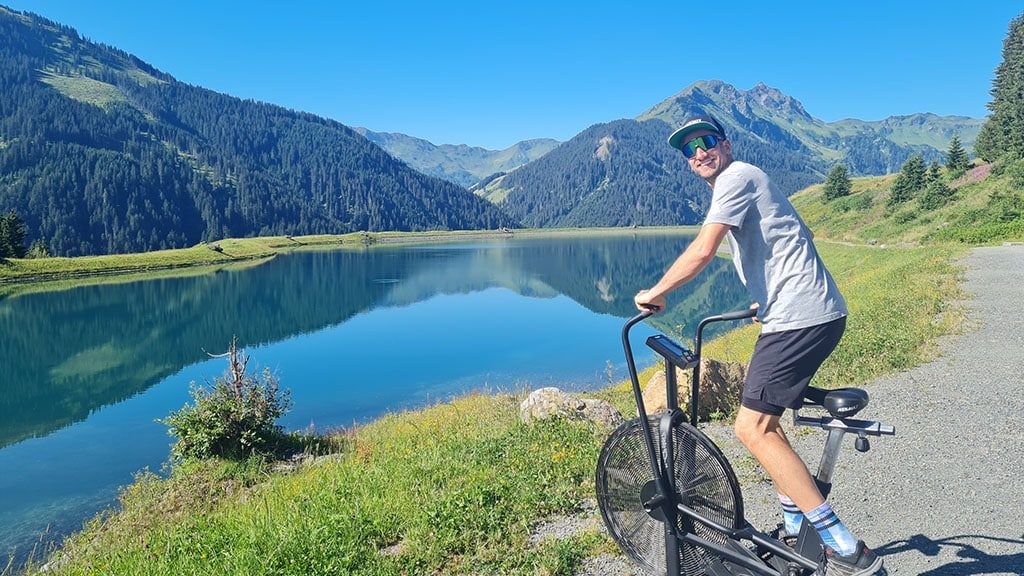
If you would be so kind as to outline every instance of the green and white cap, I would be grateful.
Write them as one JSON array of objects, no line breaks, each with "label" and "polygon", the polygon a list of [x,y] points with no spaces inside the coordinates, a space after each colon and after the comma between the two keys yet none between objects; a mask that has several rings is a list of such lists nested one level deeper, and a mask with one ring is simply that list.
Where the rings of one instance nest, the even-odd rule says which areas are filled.
[{"label": "green and white cap", "polygon": [[722,139],[727,139],[726,133],[720,123],[715,119],[708,115],[698,115],[688,118],[684,124],[671,135],[668,141],[671,146],[679,150],[689,141],[689,135],[699,130],[705,130],[714,133]]}]

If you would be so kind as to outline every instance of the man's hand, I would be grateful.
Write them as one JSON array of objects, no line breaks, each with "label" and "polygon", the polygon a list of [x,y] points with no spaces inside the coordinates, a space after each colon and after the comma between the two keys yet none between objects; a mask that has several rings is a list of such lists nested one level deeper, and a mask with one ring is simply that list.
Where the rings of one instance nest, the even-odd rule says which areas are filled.
[{"label": "man's hand", "polygon": [[[754,302],[749,308],[755,310],[759,309],[759,303]],[[752,317],[752,321],[756,323],[760,323],[760,322],[756,315]]]},{"label": "man's hand", "polygon": [[648,290],[642,290],[634,296],[634,302],[638,310],[645,311],[651,311],[658,312],[665,309],[666,305],[666,301],[664,295],[654,295]]}]

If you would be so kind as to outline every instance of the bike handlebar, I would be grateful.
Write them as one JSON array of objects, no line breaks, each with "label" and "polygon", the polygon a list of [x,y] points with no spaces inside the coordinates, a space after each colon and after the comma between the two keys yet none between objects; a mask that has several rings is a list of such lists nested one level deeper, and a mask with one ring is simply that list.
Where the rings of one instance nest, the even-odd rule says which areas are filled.
[{"label": "bike handlebar", "polygon": [[757,313],[757,308],[748,308],[746,309],[734,311],[715,316],[710,317],[704,320],[707,322],[726,321],[730,321],[754,317]]}]

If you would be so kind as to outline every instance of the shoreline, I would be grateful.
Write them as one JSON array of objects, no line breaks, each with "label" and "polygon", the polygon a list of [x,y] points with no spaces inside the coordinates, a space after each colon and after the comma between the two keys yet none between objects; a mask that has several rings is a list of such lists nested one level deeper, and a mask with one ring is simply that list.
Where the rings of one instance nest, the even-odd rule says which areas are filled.
[{"label": "shoreline", "polygon": [[281,254],[305,250],[366,249],[378,245],[425,244],[500,239],[639,234],[695,234],[699,226],[658,227],[631,228],[589,228],[418,232],[359,232],[341,235],[281,236],[227,239],[185,248],[139,253],[73,257],[57,257],[41,259],[11,259],[0,262],[0,297],[45,289],[46,285],[60,284],[59,289],[94,283],[126,281],[151,275],[172,276],[175,271],[211,272],[225,267],[247,263],[259,265]]}]

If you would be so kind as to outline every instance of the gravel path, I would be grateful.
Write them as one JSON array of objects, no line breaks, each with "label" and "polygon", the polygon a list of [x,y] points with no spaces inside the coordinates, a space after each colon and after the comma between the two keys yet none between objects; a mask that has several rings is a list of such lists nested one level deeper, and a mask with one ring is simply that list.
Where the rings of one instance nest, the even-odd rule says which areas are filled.
[{"label": "gravel path", "polygon": [[[975,248],[964,261],[968,325],[962,334],[941,339],[941,358],[903,373],[887,376],[865,386],[873,400],[862,416],[895,425],[897,436],[873,438],[869,454],[854,452],[851,439],[847,439],[835,474],[836,488],[829,500],[845,523],[884,558],[889,575],[955,576],[964,575],[1024,575],[1024,403],[1024,284],[1024,245]],[[726,427],[705,428],[731,460],[744,486],[745,515],[752,524],[765,530],[780,521],[776,493]],[[579,574],[590,576],[620,576],[638,573],[622,557],[604,556],[586,561]],[[814,471],[824,442],[822,431],[789,436]]]},{"label": "gravel path", "polygon": [[[941,358],[905,372],[878,379],[866,387],[873,399],[864,417],[896,425],[897,436],[873,439],[871,452],[862,455],[845,445],[835,476],[837,487],[831,498],[834,508],[848,526],[884,557],[889,574],[941,576],[970,575],[1024,575],[1024,372],[1024,254],[1024,245],[975,248],[964,261],[968,325],[965,333],[940,340]],[[794,443],[807,460],[815,467],[821,450],[821,435],[800,436]],[[763,490],[761,497],[747,505],[761,510],[755,525],[765,525],[775,512],[774,492]]]}]

